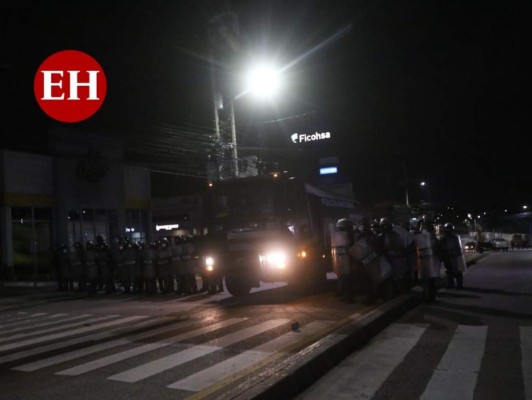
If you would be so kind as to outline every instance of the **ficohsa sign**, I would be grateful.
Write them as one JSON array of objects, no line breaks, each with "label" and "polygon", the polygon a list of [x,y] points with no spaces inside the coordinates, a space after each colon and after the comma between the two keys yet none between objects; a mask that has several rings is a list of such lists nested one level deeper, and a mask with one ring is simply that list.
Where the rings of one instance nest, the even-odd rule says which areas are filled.
[{"label": "ficohsa sign", "polygon": [[329,132],[316,132],[313,134],[303,134],[295,133],[290,136],[293,143],[297,144],[299,143],[312,142],[326,140],[331,138],[331,133]]}]

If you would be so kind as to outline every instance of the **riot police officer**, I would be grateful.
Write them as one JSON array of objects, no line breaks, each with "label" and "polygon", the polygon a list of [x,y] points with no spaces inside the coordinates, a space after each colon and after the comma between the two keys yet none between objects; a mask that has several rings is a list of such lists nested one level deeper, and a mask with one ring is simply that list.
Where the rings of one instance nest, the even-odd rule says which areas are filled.
[{"label": "riot police officer", "polygon": [[157,293],[156,274],[156,267],[158,252],[158,244],[156,241],[152,241],[143,250],[143,278],[145,286],[145,289],[148,294],[152,295]]},{"label": "riot police officer", "polygon": [[133,260],[132,264],[132,284],[133,288],[132,289],[134,293],[141,293],[145,290],[144,286],[143,271],[143,252],[144,244],[140,241],[132,243]]},{"label": "riot police officer", "polygon": [[97,263],[97,258],[96,247],[92,241],[88,241],[86,245],[85,260],[85,265],[87,276],[88,290],[89,294],[96,294],[98,290],[100,279],[99,269]]},{"label": "riot police officer", "polygon": [[447,281],[447,288],[451,289],[456,287],[459,290],[463,288],[463,274],[466,270],[466,264],[460,237],[455,231],[454,225],[451,223],[445,223],[443,227],[443,235],[440,240],[441,242],[441,249],[442,259],[446,271]]},{"label": "riot police officer", "polygon": [[440,277],[441,251],[440,242],[436,236],[433,224],[429,221],[423,220],[419,222],[417,230],[414,235],[414,238],[416,247],[418,275],[424,289],[424,297],[426,302],[434,302],[436,294],[436,280]]},{"label": "riot police officer", "polygon": [[114,282],[114,269],[113,261],[109,247],[102,236],[98,234],[96,245],[96,256],[97,254],[96,262],[99,270],[100,278],[99,288],[104,289],[106,293],[110,293],[115,292],[116,288]]},{"label": "riot police officer", "polygon": [[165,236],[160,241],[159,251],[158,258],[157,267],[158,283],[161,293],[171,293],[174,289],[174,282],[172,270],[170,262],[171,260],[169,241]]},{"label": "riot police officer", "polygon": [[185,294],[190,294],[197,293],[198,291],[196,279],[197,264],[199,263],[199,257],[197,253],[196,244],[196,239],[192,236],[186,236],[183,250],[184,284],[185,284],[184,291]]},{"label": "riot police officer", "polygon": [[86,276],[84,255],[82,250],[82,246],[80,242],[75,242],[73,247],[73,251],[69,254],[70,260],[70,264],[72,275],[72,281],[77,281],[77,290],[82,291],[86,290]]},{"label": "riot police officer", "polygon": [[392,266],[393,272],[393,277],[394,289],[396,293],[404,292],[408,286],[408,277],[412,275],[408,272],[407,255],[407,249],[405,245],[405,241],[397,231],[393,229],[393,225],[388,218],[381,218],[379,225],[381,232],[379,236],[380,245],[384,256]]},{"label": "riot police officer", "polygon": [[337,296],[338,294],[341,299],[347,302],[353,302],[354,298],[354,279],[353,266],[348,254],[348,250],[354,243],[354,233],[352,221],[346,218],[338,220],[335,227],[339,235],[335,235],[333,246],[333,268],[338,278]]}]

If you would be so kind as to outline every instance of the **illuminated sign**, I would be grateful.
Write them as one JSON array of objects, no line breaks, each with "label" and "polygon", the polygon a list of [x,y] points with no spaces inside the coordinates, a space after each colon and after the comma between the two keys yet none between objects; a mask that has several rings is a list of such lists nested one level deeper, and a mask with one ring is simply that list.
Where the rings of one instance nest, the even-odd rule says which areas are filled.
[{"label": "illuminated sign", "polygon": [[339,171],[338,170],[337,166],[330,166],[328,167],[321,167],[320,170],[320,175],[324,175],[335,174]]},{"label": "illuminated sign", "polygon": [[179,224],[170,224],[166,225],[156,225],[156,231],[164,230],[168,230],[177,229],[179,228]]},{"label": "illuminated sign", "polygon": [[329,132],[316,132],[313,134],[304,134],[294,133],[290,136],[293,143],[297,144],[298,143],[312,142],[317,141],[326,140],[331,138],[331,133]]}]

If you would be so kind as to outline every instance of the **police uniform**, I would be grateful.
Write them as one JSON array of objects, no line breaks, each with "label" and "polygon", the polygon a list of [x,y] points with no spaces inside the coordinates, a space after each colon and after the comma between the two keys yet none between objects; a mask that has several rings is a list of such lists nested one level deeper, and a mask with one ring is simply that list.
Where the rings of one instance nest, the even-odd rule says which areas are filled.
[{"label": "police uniform", "polygon": [[426,224],[422,224],[414,236],[416,246],[417,264],[418,273],[424,289],[425,299],[427,302],[431,302],[435,301],[436,287],[436,280],[440,275],[440,266],[441,262],[440,253],[440,243],[434,232],[432,225]]},{"label": "police uniform", "polygon": [[459,235],[454,232],[454,226],[447,222],[444,226],[444,233],[441,239],[442,260],[446,269],[447,281],[447,288],[452,288],[463,289],[463,274],[466,270],[466,263]]}]

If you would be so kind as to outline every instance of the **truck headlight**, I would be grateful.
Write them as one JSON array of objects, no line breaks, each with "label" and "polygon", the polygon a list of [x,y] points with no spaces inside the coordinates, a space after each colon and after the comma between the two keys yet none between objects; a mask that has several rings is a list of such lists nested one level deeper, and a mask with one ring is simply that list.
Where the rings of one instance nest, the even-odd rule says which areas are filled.
[{"label": "truck headlight", "polygon": [[271,251],[273,252],[268,252],[259,256],[259,259],[262,265],[266,264],[267,265],[278,269],[282,269],[286,268],[287,262],[287,254],[283,251]]},{"label": "truck headlight", "polygon": [[205,258],[205,262],[206,270],[209,271],[213,271],[214,269],[214,258],[209,256]]}]

